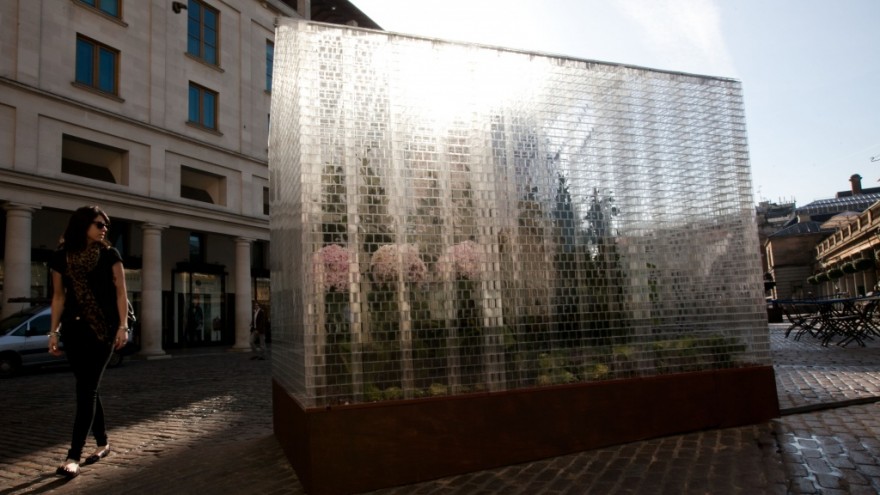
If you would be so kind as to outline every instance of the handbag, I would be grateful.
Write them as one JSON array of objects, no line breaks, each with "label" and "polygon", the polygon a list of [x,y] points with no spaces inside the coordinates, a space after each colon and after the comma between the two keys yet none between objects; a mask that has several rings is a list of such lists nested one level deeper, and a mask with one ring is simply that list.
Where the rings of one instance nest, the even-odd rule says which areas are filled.
[{"label": "handbag", "polygon": [[129,329],[132,329],[134,324],[136,323],[137,319],[135,315],[133,306],[130,300],[127,300],[127,325]]},{"label": "handbag", "polygon": [[134,326],[137,321],[133,306],[130,300],[127,300],[127,312],[126,323],[129,330],[126,334],[126,342],[125,346],[116,352],[121,355],[126,356],[139,352],[141,348],[141,345],[135,343],[133,339]]}]

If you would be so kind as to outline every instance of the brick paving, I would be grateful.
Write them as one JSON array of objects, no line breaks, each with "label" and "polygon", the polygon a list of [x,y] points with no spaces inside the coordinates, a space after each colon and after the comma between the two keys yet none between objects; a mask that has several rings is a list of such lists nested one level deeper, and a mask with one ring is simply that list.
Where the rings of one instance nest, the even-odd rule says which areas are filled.
[{"label": "brick paving", "polygon": [[[1,382],[3,427],[0,431],[0,495],[49,493],[54,494],[300,494],[304,492],[271,432],[270,361],[250,361],[249,354],[216,351],[152,361],[132,360],[106,372],[102,390],[113,453],[95,465],[82,467],[82,475],[68,482],[53,473],[65,455],[73,410],[73,379],[67,369],[41,370]],[[376,495],[442,494],[807,494],[880,494],[880,401],[880,356],[880,342],[873,341],[866,347],[823,347],[807,336],[799,342],[783,338],[784,325],[771,325],[771,343],[783,416],[768,423],[666,437],[372,492]]]}]

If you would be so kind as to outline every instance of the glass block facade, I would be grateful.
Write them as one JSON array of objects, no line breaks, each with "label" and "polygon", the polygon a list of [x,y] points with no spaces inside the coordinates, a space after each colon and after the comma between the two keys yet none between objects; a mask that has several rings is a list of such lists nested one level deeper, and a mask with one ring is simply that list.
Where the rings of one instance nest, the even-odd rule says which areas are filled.
[{"label": "glass block facade", "polygon": [[770,364],[741,89],[738,81],[659,71],[299,21],[284,21],[277,29],[270,146],[273,366],[274,379],[306,407],[443,396]]}]

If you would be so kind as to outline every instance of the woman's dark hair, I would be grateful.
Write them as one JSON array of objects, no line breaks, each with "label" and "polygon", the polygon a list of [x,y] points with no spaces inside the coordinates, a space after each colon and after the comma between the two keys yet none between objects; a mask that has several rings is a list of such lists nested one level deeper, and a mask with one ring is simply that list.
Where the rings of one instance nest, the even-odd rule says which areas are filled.
[{"label": "woman's dark hair", "polygon": [[[87,247],[88,241],[87,234],[89,229],[97,216],[101,216],[106,224],[110,224],[109,216],[97,206],[83,206],[75,211],[71,216],[59,246],[70,252],[76,252],[81,251]],[[109,247],[109,243],[104,239],[104,245]]]}]

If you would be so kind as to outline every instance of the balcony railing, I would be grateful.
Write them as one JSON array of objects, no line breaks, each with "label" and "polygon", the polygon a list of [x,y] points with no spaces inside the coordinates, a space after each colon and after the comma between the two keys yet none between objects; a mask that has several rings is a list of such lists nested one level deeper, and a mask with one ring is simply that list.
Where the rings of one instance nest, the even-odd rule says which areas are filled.
[{"label": "balcony railing", "polygon": [[852,255],[856,251],[863,251],[865,247],[880,244],[880,240],[878,228],[880,228],[880,202],[876,202],[866,210],[846,224],[842,225],[831,235],[816,246],[817,260],[824,263],[834,262],[844,257]]}]

